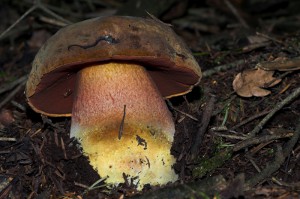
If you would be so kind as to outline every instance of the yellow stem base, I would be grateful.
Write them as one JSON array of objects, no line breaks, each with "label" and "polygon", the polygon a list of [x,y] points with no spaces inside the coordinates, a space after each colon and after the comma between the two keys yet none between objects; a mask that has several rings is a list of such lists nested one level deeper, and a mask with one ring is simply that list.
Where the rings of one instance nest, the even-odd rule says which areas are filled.
[{"label": "yellow stem base", "polygon": [[109,130],[105,129],[105,134],[101,133],[102,129],[95,129],[79,139],[85,154],[89,157],[90,163],[98,172],[102,178],[108,177],[106,181],[108,183],[117,184],[125,181],[123,173],[128,176],[128,179],[136,177],[135,183],[140,190],[145,184],[158,185],[162,185],[167,183],[176,181],[178,177],[172,168],[173,165],[176,161],[174,157],[170,154],[170,150],[172,143],[168,141],[164,135],[164,132],[157,131],[152,128],[143,128],[139,126],[134,127],[133,125],[124,124],[124,125],[121,137],[119,140],[119,126]]}]

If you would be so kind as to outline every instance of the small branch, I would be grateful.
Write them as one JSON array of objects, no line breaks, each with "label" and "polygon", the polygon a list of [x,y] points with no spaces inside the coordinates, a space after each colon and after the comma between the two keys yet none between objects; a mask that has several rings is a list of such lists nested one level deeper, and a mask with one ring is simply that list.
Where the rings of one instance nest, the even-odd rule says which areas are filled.
[{"label": "small branch", "polygon": [[283,150],[283,154],[286,158],[288,156],[296,144],[299,139],[300,135],[300,119],[298,119],[298,123],[296,129],[296,130],[293,136],[285,145]]},{"label": "small branch", "polygon": [[283,150],[279,145],[275,155],[275,159],[274,162],[271,163],[266,166],[262,171],[262,172],[255,175],[250,179],[247,181],[247,185],[251,187],[265,179],[269,177],[280,168],[280,167],[284,162],[285,158],[289,155],[294,147],[298,141],[300,136],[300,120],[299,118],[295,133],[294,134],[290,140],[284,145]]},{"label": "small branch", "polygon": [[262,181],[270,176],[279,169],[282,164],[284,163],[284,159],[285,159],[282,152],[282,147],[278,145],[277,148],[276,155],[275,153],[275,158],[274,162],[270,163],[259,173],[255,175],[246,182],[247,185],[251,187]]},{"label": "small branch", "polygon": [[200,121],[195,117],[178,109],[174,107],[170,101],[171,100],[166,100],[167,103],[170,108],[177,112],[181,113],[181,114],[186,116],[195,121]]},{"label": "small branch", "polygon": [[17,141],[17,139],[16,138],[4,137],[0,137],[0,141],[13,142]]},{"label": "small branch", "polygon": [[9,96],[6,96],[6,98],[0,102],[0,110],[7,102],[11,101],[11,100],[24,86],[26,82],[26,79],[25,79],[19,83],[19,86],[18,86],[7,95]]},{"label": "small branch", "polygon": [[39,1],[41,0],[35,0],[33,5],[20,17],[9,27],[3,32],[0,35],[0,40],[2,40],[6,34],[18,24],[26,17],[32,12],[37,9],[41,9],[42,10],[51,16],[67,24],[71,24],[72,22],[69,21],[58,15],[49,9],[44,5]]},{"label": "small branch", "polygon": [[65,160],[69,159],[67,157],[67,155],[64,142],[62,137],[60,137],[61,147],[62,148]]},{"label": "small branch", "polygon": [[300,182],[288,183],[274,177],[272,179],[273,183],[274,182],[281,186],[290,187],[290,188],[296,190],[294,189],[298,189],[299,191],[300,187]]},{"label": "small branch", "polygon": [[27,80],[27,75],[23,76],[12,82],[5,84],[0,87],[0,94],[4,93],[12,89],[16,86],[20,84],[21,83],[22,83]]},{"label": "small branch", "polygon": [[216,103],[216,97],[212,95],[208,102],[206,107],[205,108],[200,126],[194,139],[195,140],[191,147],[190,157],[191,159],[189,160],[192,160],[197,156],[199,152],[199,148],[201,144],[205,133],[211,118],[213,112],[215,101]]},{"label": "small branch", "polygon": [[[43,125],[47,124],[48,125],[49,125],[53,128],[58,130],[58,132],[64,132],[65,130],[64,128],[60,127],[58,123],[54,124],[50,118],[48,116],[41,114],[42,122],[43,120]],[[57,144],[58,146],[58,142],[57,140]]]},{"label": "small branch", "polygon": [[224,1],[226,5],[231,11],[233,14],[239,21],[242,25],[244,27],[248,29],[249,29],[249,26],[245,20],[240,16],[239,12],[228,0],[224,0]]},{"label": "small branch", "polygon": [[9,27],[3,32],[0,35],[0,40],[12,29],[19,23],[28,15],[37,8],[37,5],[35,4],[30,8],[19,18]]},{"label": "small branch", "polygon": [[246,140],[241,141],[234,145],[233,151],[237,151],[250,146],[253,145],[262,143],[267,142],[278,139],[285,138],[293,136],[293,133],[284,133],[286,134],[267,135],[258,137],[250,138]]},{"label": "small branch", "polygon": [[13,100],[12,99],[11,103],[13,106],[23,111],[24,113],[26,110],[25,106]]},{"label": "small branch", "polygon": [[108,178],[101,178],[95,182],[84,191],[84,193],[86,193],[92,190],[104,187],[106,187],[108,186],[104,184],[98,185],[103,182]]},{"label": "small branch", "polygon": [[285,46],[285,44],[281,41],[275,38],[265,34],[258,32],[256,32],[256,35],[263,37],[272,41],[280,44]]},{"label": "small branch", "polygon": [[268,41],[266,42],[256,43],[250,44],[246,46],[245,45],[242,49],[242,52],[245,53],[252,51],[259,48],[265,47],[271,44],[272,43]]},{"label": "small branch", "polygon": [[267,114],[271,111],[269,110],[265,110],[244,120],[238,124],[234,126],[231,128],[230,129],[230,130],[234,130],[254,120]]},{"label": "small branch", "polygon": [[90,187],[86,185],[78,182],[74,181],[74,185],[82,188],[87,189]]},{"label": "small branch", "polygon": [[263,119],[248,135],[250,136],[248,137],[254,137],[263,127],[270,119],[273,115],[283,107],[288,104],[295,99],[300,95],[300,87],[298,88],[297,88],[287,97],[282,101],[275,105],[274,109],[270,111],[270,113],[266,116]]},{"label": "small branch", "polygon": [[261,170],[257,164],[256,163],[251,156],[247,155],[246,156],[252,164],[255,169],[256,169],[260,174]]},{"label": "small branch", "polygon": [[58,15],[46,7],[46,6],[39,2],[38,5],[39,8],[48,14],[56,19],[61,21],[67,24],[72,24],[72,22]]},{"label": "small branch", "polygon": [[234,135],[224,134],[216,132],[213,132],[213,134],[217,136],[226,138],[230,139],[243,140],[247,139],[247,137],[243,136]]},{"label": "small branch", "polygon": [[60,27],[65,27],[63,26],[69,25],[67,23],[60,21],[56,19],[51,18],[43,16],[41,16],[40,15],[39,20],[45,23],[49,23],[48,24]]},{"label": "small branch", "polygon": [[237,65],[240,65],[245,63],[245,60],[240,60],[227,64],[221,65],[213,68],[209,70],[204,71],[203,73],[203,77],[209,77],[219,72],[229,70],[229,69],[237,67]]}]

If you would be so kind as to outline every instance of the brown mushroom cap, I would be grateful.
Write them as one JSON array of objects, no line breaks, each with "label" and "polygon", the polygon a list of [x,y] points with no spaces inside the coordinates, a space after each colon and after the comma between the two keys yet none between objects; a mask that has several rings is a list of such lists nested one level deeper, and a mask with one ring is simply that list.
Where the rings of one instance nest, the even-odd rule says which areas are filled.
[{"label": "brown mushroom cap", "polygon": [[36,111],[51,116],[71,116],[76,73],[83,68],[96,63],[114,61],[139,63],[145,67],[156,84],[163,97],[168,98],[175,96],[182,95],[188,92],[200,81],[201,75],[201,70],[185,43],[176,35],[170,27],[163,23],[156,20],[133,17],[114,16],[91,19],[67,26],[59,31],[48,40],[40,50],[36,56],[26,87],[26,94],[29,104]]}]

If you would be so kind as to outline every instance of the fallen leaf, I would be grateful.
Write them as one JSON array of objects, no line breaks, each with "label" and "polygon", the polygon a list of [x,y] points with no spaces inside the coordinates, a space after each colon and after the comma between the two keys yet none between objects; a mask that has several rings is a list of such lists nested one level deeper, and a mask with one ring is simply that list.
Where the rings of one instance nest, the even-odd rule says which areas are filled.
[{"label": "fallen leaf", "polygon": [[250,44],[254,44],[267,42],[270,41],[268,38],[258,35],[249,35],[251,36],[247,36],[247,39]]},{"label": "fallen leaf", "polygon": [[268,61],[259,63],[255,66],[258,68],[260,68],[264,70],[273,70],[284,71],[288,71],[299,70],[300,68],[300,57],[290,58],[282,57],[278,57],[272,61]]},{"label": "fallen leaf", "polygon": [[5,109],[1,109],[0,112],[0,125],[7,126],[8,126],[15,121],[14,116],[13,118],[13,113],[9,110]]},{"label": "fallen leaf", "polygon": [[271,93],[269,90],[263,89],[266,88],[271,87],[277,84],[281,81],[281,79],[277,79],[273,77],[274,71],[266,71],[262,69],[258,68],[259,69],[254,69],[246,70],[236,75],[235,79],[233,81],[233,88],[235,92],[239,95],[243,97],[253,97],[251,96],[261,97],[265,96]]}]

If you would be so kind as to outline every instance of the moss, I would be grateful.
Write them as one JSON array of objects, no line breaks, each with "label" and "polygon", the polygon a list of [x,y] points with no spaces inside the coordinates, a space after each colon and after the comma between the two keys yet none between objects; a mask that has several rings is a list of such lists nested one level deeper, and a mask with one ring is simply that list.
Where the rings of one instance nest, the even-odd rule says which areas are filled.
[{"label": "moss", "polygon": [[230,159],[232,155],[232,148],[227,148],[217,153],[212,157],[211,158],[207,158],[201,159],[197,162],[201,163],[193,169],[192,173],[194,178],[200,178],[207,174],[207,173],[212,171],[217,168],[223,165],[226,161]]}]

